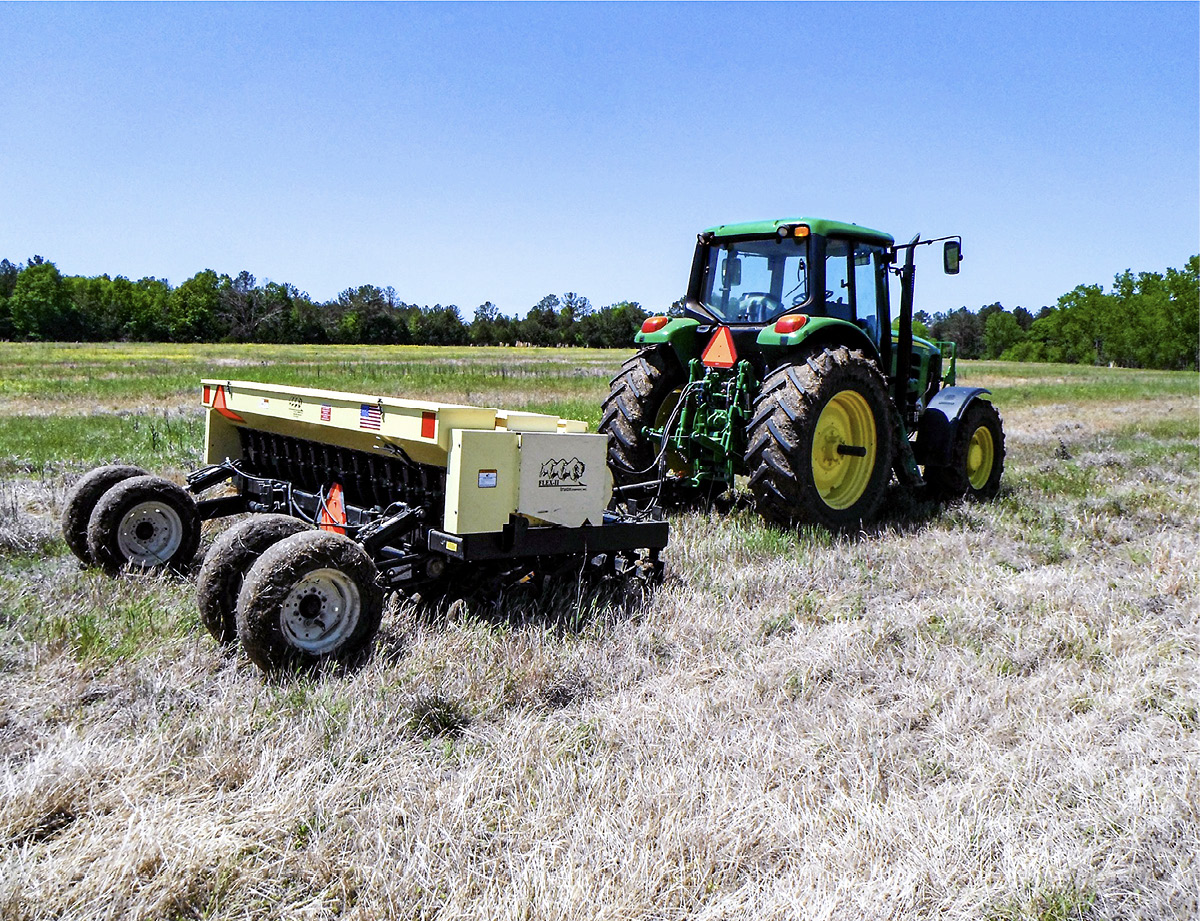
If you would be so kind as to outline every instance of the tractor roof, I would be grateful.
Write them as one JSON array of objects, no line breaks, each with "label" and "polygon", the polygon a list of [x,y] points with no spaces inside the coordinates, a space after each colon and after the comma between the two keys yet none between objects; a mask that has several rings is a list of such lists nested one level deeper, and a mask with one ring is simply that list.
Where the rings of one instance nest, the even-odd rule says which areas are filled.
[{"label": "tractor roof", "polygon": [[891,235],[855,224],[810,217],[799,217],[721,225],[705,230],[718,238],[754,235],[765,235],[775,233],[781,225],[807,224],[814,234],[848,236],[883,245],[893,245],[894,239]]}]

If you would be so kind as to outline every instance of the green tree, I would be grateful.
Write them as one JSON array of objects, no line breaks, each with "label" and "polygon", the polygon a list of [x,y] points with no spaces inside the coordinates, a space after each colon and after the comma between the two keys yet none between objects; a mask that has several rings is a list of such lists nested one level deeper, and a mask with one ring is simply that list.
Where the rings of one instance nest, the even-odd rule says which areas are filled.
[{"label": "green tree", "polygon": [[592,307],[588,299],[573,292],[568,292],[561,295],[557,321],[558,334],[557,338],[558,344],[571,345],[581,345],[583,340],[578,324],[592,312]]},{"label": "green tree", "polygon": [[133,315],[128,325],[129,338],[139,341],[175,341],[170,331],[171,287],[167,282],[153,277],[144,277],[132,285]]},{"label": "green tree", "polygon": [[1200,365],[1200,255],[1192,255],[1182,270],[1168,269],[1163,281],[1169,304],[1169,313],[1164,334],[1163,351],[1164,367],[1196,370]]},{"label": "green tree", "polygon": [[[912,325],[912,332],[914,336],[928,339],[933,336],[926,324],[914,314]],[[898,317],[892,321],[892,331],[898,331],[900,322]]]},{"label": "green tree", "polygon": [[621,302],[590,313],[580,321],[580,337],[583,345],[595,348],[628,348],[632,346],[634,337],[648,315],[636,302]]},{"label": "green tree", "polygon": [[958,358],[973,359],[981,357],[983,349],[984,320],[977,314],[963,307],[956,311],[938,315],[929,333],[936,339],[956,342]]},{"label": "green tree", "polygon": [[519,340],[535,346],[550,346],[559,344],[559,312],[561,304],[557,296],[552,294],[544,297],[516,325],[516,333]]},{"label": "green tree", "polygon": [[993,359],[1001,358],[1006,352],[1024,339],[1025,333],[1017,319],[1013,314],[1001,310],[990,315],[985,322],[984,345],[984,358]]},{"label": "green tree", "polygon": [[77,331],[76,315],[69,297],[69,293],[56,266],[35,255],[18,275],[11,296],[8,300],[11,325],[16,337],[29,340],[67,341],[75,338]]},{"label": "green tree", "polygon": [[15,288],[16,282],[20,269],[6,258],[0,261],[0,339],[10,338],[13,334],[10,306],[9,302]]},{"label": "green tree", "polygon": [[471,345],[487,346],[500,344],[501,316],[496,305],[488,301],[477,307],[469,331]]},{"label": "green tree", "polygon": [[228,275],[218,275],[213,269],[205,269],[181,284],[172,291],[169,300],[167,324],[171,340],[179,342],[203,341],[212,342],[227,338],[231,332],[228,320],[222,315],[221,292],[232,283]]},{"label": "green tree", "polygon": [[410,323],[414,341],[424,344],[444,346],[470,344],[469,330],[463,323],[457,307],[453,305],[436,305],[418,312]]}]

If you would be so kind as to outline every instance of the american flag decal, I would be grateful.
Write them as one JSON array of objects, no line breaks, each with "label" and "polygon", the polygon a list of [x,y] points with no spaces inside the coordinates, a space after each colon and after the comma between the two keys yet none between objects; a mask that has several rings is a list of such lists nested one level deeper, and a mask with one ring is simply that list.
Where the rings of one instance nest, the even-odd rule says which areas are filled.
[{"label": "american flag decal", "polygon": [[375,431],[379,431],[381,427],[382,415],[380,407],[376,405],[365,404],[361,404],[360,415],[360,428]]}]

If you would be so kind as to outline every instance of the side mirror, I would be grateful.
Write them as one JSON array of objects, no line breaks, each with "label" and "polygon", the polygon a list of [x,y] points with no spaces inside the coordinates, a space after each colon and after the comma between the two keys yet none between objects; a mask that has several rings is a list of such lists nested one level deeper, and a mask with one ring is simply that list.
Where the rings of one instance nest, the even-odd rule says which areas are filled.
[{"label": "side mirror", "polygon": [[945,242],[943,254],[944,268],[945,274],[959,274],[959,264],[962,258],[960,241],[954,240]]},{"label": "side mirror", "polygon": [[739,257],[735,256],[731,256],[727,258],[724,269],[724,283],[725,287],[735,287],[741,285],[741,261]]}]

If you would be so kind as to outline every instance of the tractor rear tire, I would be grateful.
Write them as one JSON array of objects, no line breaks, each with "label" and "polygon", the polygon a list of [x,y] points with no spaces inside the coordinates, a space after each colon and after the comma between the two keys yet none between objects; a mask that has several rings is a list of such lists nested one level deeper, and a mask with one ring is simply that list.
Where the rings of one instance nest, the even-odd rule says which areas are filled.
[{"label": "tractor rear tire", "polygon": [[200,541],[201,521],[194,497],[182,487],[162,477],[146,475],[123,480],[103,494],[90,516],[88,528],[88,549],[94,561],[112,574],[124,567],[154,569],[165,567],[184,569],[194,560]]},{"label": "tractor rear tire", "polygon": [[66,501],[62,521],[62,533],[69,548],[80,561],[89,566],[95,562],[88,547],[87,531],[92,512],[103,495],[110,489],[122,481],[138,476],[148,475],[147,471],[139,467],[130,465],[108,465],[91,470],[74,485]]},{"label": "tractor rear tire", "polygon": [[383,592],[375,565],[363,547],[344,535],[320,530],[307,530],[287,537],[265,551],[248,573],[239,594],[237,608],[237,633],[250,659],[267,673],[292,668],[311,668],[327,661],[352,663],[359,659],[374,637],[382,620]]},{"label": "tractor rear tire", "polygon": [[749,428],[747,462],[756,508],[765,519],[779,525],[813,524],[844,531],[872,518],[884,497],[890,479],[893,450],[893,432],[885,380],[873,362],[860,351],[839,347],[826,349],[772,371],[765,380]]},{"label": "tractor rear tire", "polygon": [[1005,454],[1005,442],[1001,417],[990,401],[974,400],[966,408],[955,431],[950,448],[950,466],[927,466],[924,470],[924,477],[933,496],[946,501],[964,497],[979,501],[990,500],[997,495],[1003,470]]},{"label": "tractor rear tire", "polygon": [[237,638],[237,599],[246,575],[258,559],[269,547],[298,532],[311,529],[311,525],[291,516],[280,514],[258,514],[237,524],[224,532],[214,543],[205,558],[198,578],[197,597],[201,621],[217,641],[223,644],[234,643]]},{"label": "tractor rear tire", "polygon": [[612,380],[610,394],[604,402],[598,432],[609,436],[608,463],[617,486],[657,479],[656,461],[659,445],[645,435],[645,426],[662,426],[673,407],[672,397],[682,389],[686,382],[685,374],[668,346],[657,345],[643,350],[625,362],[619,374]]}]

